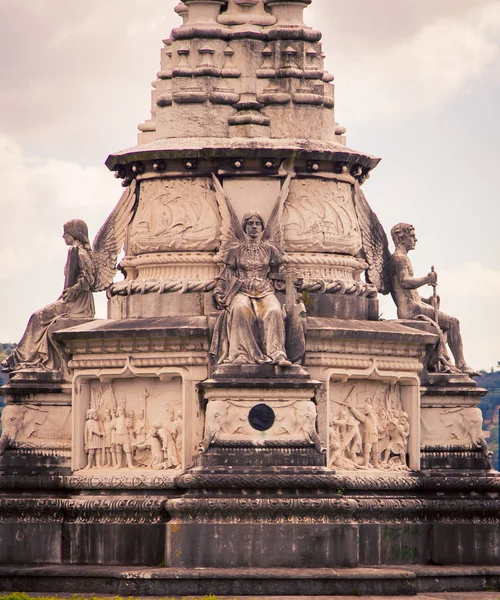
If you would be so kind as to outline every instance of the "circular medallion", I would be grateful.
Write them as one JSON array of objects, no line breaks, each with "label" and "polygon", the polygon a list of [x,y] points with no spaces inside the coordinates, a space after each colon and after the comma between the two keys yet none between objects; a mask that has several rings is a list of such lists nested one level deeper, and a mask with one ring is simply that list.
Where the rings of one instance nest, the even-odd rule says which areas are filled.
[{"label": "circular medallion", "polygon": [[260,431],[266,431],[270,429],[273,425],[275,421],[275,414],[271,407],[264,404],[260,404],[255,406],[250,410],[248,418],[250,424],[255,430]]}]

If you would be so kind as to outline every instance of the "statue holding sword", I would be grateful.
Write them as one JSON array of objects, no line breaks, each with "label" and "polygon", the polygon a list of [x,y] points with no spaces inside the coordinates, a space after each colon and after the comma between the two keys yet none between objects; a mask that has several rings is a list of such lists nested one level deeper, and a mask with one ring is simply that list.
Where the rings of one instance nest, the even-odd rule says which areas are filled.
[{"label": "statue holding sword", "polygon": [[[390,259],[390,274],[393,298],[396,304],[398,312],[398,319],[419,319],[428,320],[436,324],[448,339],[444,340],[441,333],[440,368],[445,371],[461,372],[470,376],[477,376],[481,374],[470,367],[465,360],[459,320],[440,311],[440,300],[437,294],[437,285],[438,277],[433,266],[430,273],[423,277],[415,277],[412,265],[408,255],[409,251],[414,250],[417,242],[414,227],[406,223],[399,223],[392,228],[391,233],[394,242],[395,250]],[[429,298],[423,298],[418,294],[418,289],[426,285],[433,287],[433,295]],[[446,341],[454,357],[455,367],[451,362],[445,350]]]}]

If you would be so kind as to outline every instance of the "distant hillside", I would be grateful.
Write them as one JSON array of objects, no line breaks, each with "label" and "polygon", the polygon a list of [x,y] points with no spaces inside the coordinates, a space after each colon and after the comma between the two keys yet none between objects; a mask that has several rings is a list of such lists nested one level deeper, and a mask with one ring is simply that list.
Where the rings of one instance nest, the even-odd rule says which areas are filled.
[{"label": "distant hillside", "polygon": [[478,386],[488,389],[488,393],[482,400],[480,406],[483,412],[484,422],[483,429],[489,433],[487,440],[489,448],[493,453],[493,468],[499,469],[499,421],[500,399],[500,371],[495,371],[490,373],[484,373],[482,377],[476,379]]}]

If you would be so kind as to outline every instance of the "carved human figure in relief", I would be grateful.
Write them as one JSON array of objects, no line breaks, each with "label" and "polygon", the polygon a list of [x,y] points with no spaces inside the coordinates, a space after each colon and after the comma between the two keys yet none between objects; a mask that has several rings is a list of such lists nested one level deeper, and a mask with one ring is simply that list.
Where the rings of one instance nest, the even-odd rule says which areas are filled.
[{"label": "carved human figure in relief", "polygon": [[102,423],[102,428],[104,433],[102,455],[102,463],[104,467],[111,467],[116,462],[116,451],[113,451],[115,459],[114,461],[112,455],[112,440],[113,418],[110,410],[108,408],[105,412],[104,420]]},{"label": "carved human figure in relief", "polygon": [[182,412],[180,409],[176,411],[172,409],[170,412],[170,419],[169,434],[170,434],[172,450],[170,454],[171,457],[175,457],[175,465],[178,466],[182,463]]},{"label": "carved human figure in relief", "polygon": [[147,422],[144,409],[140,409],[137,418],[134,423],[134,441],[137,443],[142,443],[146,439],[147,429]]},{"label": "carved human figure in relief", "polygon": [[127,467],[133,469],[131,441],[129,431],[129,420],[126,415],[124,407],[118,407],[117,416],[113,423],[114,434],[113,439],[115,447],[116,457],[116,468],[121,468],[122,466],[123,453],[125,453]]},{"label": "carved human figure in relief", "polygon": [[[439,298],[435,296],[428,298],[422,298],[417,291],[420,287],[427,285],[435,288],[437,281],[437,274],[433,271],[422,277],[415,277],[408,253],[415,249],[417,241],[413,225],[404,223],[399,223],[392,228],[391,233],[395,247],[395,251],[390,260],[390,273],[393,297],[398,309],[398,319],[426,319],[435,322],[446,335],[448,344],[455,360],[456,370],[471,376],[479,376],[478,372],[468,366],[464,357],[462,340],[459,320],[439,311]],[[452,366],[447,363],[447,357],[443,355],[442,360],[448,369]]]},{"label": "carved human figure in relief", "polygon": [[144,440],[133,444],[134,448],[141,450],[150,450],[151,455],[146,467],[155,470],[161,470],[165,468],[164,456],[162,447],[162,443],[160,439],[157,435],[157,430],[153,426],[147,433]]},{"label": "carved human figure in relief", "polygon": [[366,469],[371,466],[378,469],[380,456],[379,447],[379,424],[377,415],[374,408],[370,402],[373,399],[368,399],[364,408],[364,413],[352,406],[350,408],[354,416],[364,425],[363,436],[363,465]]},{"label": "carved human figure in relief", "polygon": [[169,434],[160,421],[153,423],[152,428],[154,435],[160,440],[163,456],[163,468],[168,469],[176,466],[174,463],[173,465],[169,456],[169,447],[171,443]]},{"label": "carved human figure in relief", "polygon": [[398,417],[390,418],[386,429],[388,437],[388,442],[383,454],[382,466],[388,466],[391,454],[395,455],[399,458],[401,466],[407,467],[407,461],[406,457],[408,444],[408,439],[410,431],[410,427],[407,413],[403,413]]},{"label": "carved human figure in relief", "polygon": [[214,294],[214,300],[217,306],[225,311],[219,319],[213,337],[211,352],[218,364],[273,364],[283,367],[291,366],[285,350],[285,316],[275,293],[272,276],[279,273],[286,261],[279,239],[281,215],[289,184],[288,179],[267,226],[258,212],[251,212],[245,215],[240,225],[232,207],[218,180],[214,177],[223,219],[221,257],[225,266],[218,278]]},{"label": "carved human figure in relief", "polygon": [[100,454],[103,447],[103,440],[104,434],[101,430],[98,414],[96,410],[91,409],[87,411],[84,432],[84,449],[88,456],[87,464],[85,469],[90,469],[94,467],[99,468],[101,467]]}]

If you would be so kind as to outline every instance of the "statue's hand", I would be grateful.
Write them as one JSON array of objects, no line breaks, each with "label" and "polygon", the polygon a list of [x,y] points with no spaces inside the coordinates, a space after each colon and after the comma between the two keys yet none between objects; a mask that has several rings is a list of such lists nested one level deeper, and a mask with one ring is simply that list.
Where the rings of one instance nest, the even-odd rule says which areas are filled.
[{"label": "statue's hand", "polygon": [[78,294],[78,289],[76,289],[74,285],[73,287],[68,288],[65,290],[61,296],[62,300],[67,303],[71,302],[75,300]]},{"label": "statue's hand", "polygon": [[221,309],[226,309],[228,305],[227,304],[225,300],[225,296],[220,292],[215,292],[214,295],[214,300],[217,306]]},{"label": "statue's hand", "polygon": [[437,285],[437,282],[438,278],[437,273],[433,271],[434,272],[428,273],[427,277],[428,281],[428,285],[433,286]]}]

